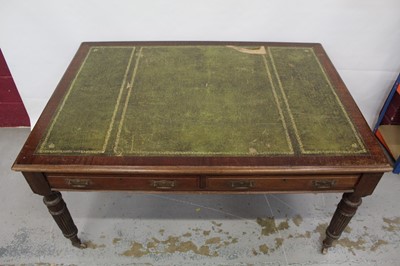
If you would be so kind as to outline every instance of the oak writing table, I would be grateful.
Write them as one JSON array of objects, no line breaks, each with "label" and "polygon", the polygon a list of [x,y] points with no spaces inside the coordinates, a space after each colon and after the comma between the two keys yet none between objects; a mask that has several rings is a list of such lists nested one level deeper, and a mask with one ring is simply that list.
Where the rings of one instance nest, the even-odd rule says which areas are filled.
[{"label": "oak writing table", "polygon": [[361,198],[371,194],[385,171],[390,171],[391,167],[348,91],[320,44],[189,42],[104,42],[82,44],[12,167],[17,171],[21,171],[34,193],[44,196],[44,202],[63,233],[75,246],[84,247],[77,236],[78,232],[59,190],[80,190],[85,191],[120,190],[154,192],[219,193],[272,193],[345,192],[327,229],[323,247],[324,252],[339,237],[361,203]]}]

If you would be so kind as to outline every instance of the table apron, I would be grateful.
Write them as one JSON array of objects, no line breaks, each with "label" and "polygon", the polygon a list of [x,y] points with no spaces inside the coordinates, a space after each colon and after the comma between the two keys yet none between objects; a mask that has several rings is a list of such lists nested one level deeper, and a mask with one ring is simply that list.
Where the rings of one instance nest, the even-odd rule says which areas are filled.
[{"label": "table apron", "polygon": [[55,190],[80,190],[109,191],[117,190],[134,191],[173,191],[177,192],[181,191],[196,192],[230,192],[234,193],[247,192],[291,192],[348,191],[353,191],[361,175],[360,174],[332,175],[257,175],[139,175],[125,175],[61,174],[49,173],[45,175],[51,188]]}]

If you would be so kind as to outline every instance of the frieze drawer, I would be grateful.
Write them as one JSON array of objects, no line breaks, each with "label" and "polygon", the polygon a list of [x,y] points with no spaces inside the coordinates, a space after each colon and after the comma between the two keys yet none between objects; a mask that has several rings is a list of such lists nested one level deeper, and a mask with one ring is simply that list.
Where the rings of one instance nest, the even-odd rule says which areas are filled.
[{"label": "frieze drawer", "polygon": [[263,191],[267,192],[292,191],[319,191],[323,190],[350,191],[354,188],[359,178],[359,175],[325,175],[321,176],[307,175],[308,176],[300,175],[298,176],[208,176],[206,179],[206,186],[207,190],[220,191]]},{"label": "frieze drawer", "polygon": [[76,175],[54,174],[47,174],[47,179],[51,187],[52,188],[65,190],[74,189],[80,189],[85,190],[85,189],[108,190],[157,191],[190,191],[199,189],[199,177],[193,176],[122,176],[100,175]]}]

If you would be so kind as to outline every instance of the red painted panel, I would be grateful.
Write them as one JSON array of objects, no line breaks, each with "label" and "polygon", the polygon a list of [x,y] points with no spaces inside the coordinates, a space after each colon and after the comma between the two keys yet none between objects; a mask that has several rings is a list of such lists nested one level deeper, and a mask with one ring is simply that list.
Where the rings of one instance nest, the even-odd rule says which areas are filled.
[{"label": "red painted panel", "polygon": [[18,102],[20,103],[0,103],[0,127],[28,127],[30,126],[30,122],[24,106],[22,102]]},{"label": "red painted panel", "polygon": [[17,89],[2,53],[0,49],[0,127],[18,127],[22,126],[29,127],[30,123],[29,118],[23,103],[21,99]]},{"label": "red painted panel", "polygon": [[0,51],[0,77],[5,76],[11,76],[11,74],[9,70],[4,57],[1,51],[1,48]]},{"label": "red painted panel", "polygon": [[13,102],[21,102],[21,99],[18,92],[14,82],[12,78],[10,77],[0,77],[0,103]]}]

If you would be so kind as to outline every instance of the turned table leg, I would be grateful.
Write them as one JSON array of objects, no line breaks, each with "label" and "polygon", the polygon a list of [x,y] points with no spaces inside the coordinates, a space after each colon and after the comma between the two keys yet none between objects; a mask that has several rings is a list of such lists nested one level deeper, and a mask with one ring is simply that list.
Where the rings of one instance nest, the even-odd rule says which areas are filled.
[{"label": "turned table leg", "polygon": [[333,241],[339,239],[342,233],[356,212],[358,207],[361,205],[362,201],[361,197],[358,196],[353,193],[344,193],[342,199],[339,204],[328,227],[326,231],[326,237],[323,242],[322,253],[326,255],[328,248],[332,246]]},{"label": "turned table leg", "polygon": [[85,248],[85,245],[81,243],[81,242],[77,235],[78,231],[77,227],[76,227],[70,214],[60,192],[54,192],[50,194],[45,196],[44,196],[43,200],[49,211],[65,237],[71,240],[73,246],[80,248]]}]

